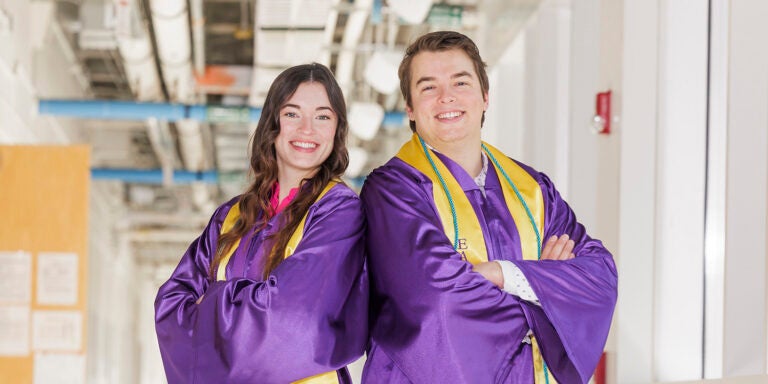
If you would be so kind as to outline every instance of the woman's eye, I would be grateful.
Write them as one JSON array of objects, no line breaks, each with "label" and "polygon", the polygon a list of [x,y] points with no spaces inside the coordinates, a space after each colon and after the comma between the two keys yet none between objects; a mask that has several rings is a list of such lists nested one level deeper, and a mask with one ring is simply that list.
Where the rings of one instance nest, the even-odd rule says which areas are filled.
[{"label": "woman's eye", "polygon": [[283,114],[285,117],[294,118],[298,117],[298,114],[294,112],[289,112],[291,111],[287,112],[286,112]]},{"label": "woman's eye", "polygon": [[320,115],[316,117],[318,118],[316,119],[323,120],[331,120],[331,116],[325,115]]}]

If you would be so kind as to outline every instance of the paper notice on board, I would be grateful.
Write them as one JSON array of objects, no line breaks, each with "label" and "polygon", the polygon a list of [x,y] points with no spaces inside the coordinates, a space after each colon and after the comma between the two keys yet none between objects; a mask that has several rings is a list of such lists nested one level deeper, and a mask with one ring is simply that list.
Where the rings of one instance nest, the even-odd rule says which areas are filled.
[{"label": "paper notice on board", "polygon": [[76,305],[78,298],[78,255],[74,253],[64,253],[42,252],[38,254],[37,263],[37,303],[43,305]]},{"label": "paper notice on board", "polygon": [[85,384],[85,359],[83,355],[79,354],[47,353],[36,353],[34,359],[33,384],[47,384],[51,383],[64,384]]},{"label": "paper notice on board", "polygon": [[81,312],[74,311],[37,310],[33,312],[33,322],[32,337],[34,350],[77,351],[81,350],[83,316]]},{"label": "paper notice on board", "polygon": [[29,344],[30,334],[30,310],[28,306],[0,306],[0,356],[28,356],[30,352]]},{"label": "paper notice on board", "polygon": [[5,304],[29,304],[31,297],[31,254],[23,251],[14,251],[10,252],[0,252],[0,303]]}]

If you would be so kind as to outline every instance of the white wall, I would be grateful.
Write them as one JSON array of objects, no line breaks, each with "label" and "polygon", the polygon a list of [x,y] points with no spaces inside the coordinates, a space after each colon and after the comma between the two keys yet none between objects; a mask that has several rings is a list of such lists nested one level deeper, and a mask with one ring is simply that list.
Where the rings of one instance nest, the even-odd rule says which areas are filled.
[{"label": "white wall", "polygon": [[766,179],[768,172],[768,52],[763,41],[768,32],[768,5],[763,1],[713,1],[710,32],[709,5],[703,2],[678,0],[653,0],[641,2],[625,1],[621,159],[621,197],[619,227],[619,300],[617,316],[617,383],[639,383],[755,375],[767,380],[766,371]]},{"label": "white wall", "polygon": [[490,104],[482,137],[512,157],[548,174],[563,195],[568,195],[569,177],[570,132],[568,128],[570,112],[569,94],[570,64],[570,19],[571,9],[570,0],[543,0],[538,9],[499,60],[489,71],[490,87]]},{"label": "white wall", "polygon": [[654,369],[658,381],[689,380],[701,377],[703,345],[703,261],[707,118],[707,76],[708,4],[700,1],[668,0],[660,3],[660,18],[657,143],[656,148],[656,236],[654,315]]},{"label": "white wall", "polygon": [[768,32],[768,2],[760,0],[730,0],[730,19],[728,31],[729,41],[727,134],[725,231],[723,373],[725,377],[752,374],[766,374],[766,246],[766,206],[768,167],[768,64],[768,48],[764,42]]}]

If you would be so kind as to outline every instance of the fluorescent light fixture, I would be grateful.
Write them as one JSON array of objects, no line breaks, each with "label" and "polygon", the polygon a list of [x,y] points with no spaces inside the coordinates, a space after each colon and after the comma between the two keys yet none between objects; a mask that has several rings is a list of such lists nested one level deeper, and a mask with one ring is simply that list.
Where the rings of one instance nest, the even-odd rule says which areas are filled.
[{"label": "fluorescent light fixture", "polygon": [[345,172],[345,176],[352,178],[359,176],[363,171],[368,159],[368,155],[367,151],[359,147],[348,147],[349,159],[349,164]]},{"label": "fluorescent light fixture", "polygon": [[398,90],[399,86],[398,67],[403,55],[401,52],[394,52],[388,51],[386,52],[375,52],[370,58],[366,66],[364,73],[364,78],[366,82],[378,92],[389,95]]},{"label": "fluorescent light fixture", "polygon": [[355,136],[364,140],[370,140],[374,138],[380,127],[383,121],[384,115],[383,107],[376,103],[364,102],[352,102],[349,108],[348,115],[348,120],[350,129]]},{"label": "fluorescent light fixture", "polygon": [[391,11],[402,19],[406,24],[420,24],[424,22],[432,6],[432,0],[389,0],[388,4]]}]

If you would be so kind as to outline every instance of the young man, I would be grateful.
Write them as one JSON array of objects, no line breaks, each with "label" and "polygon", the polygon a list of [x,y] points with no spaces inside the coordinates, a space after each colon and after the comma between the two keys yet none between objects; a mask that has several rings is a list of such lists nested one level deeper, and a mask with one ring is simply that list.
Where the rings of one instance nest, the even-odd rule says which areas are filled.
[{"label": "young man", "polygon": [[367,244],[371,277],[372,305],[371,341],[362,381],[372,383],[587,383],[598,361],[607,336],[616,299],[617,276],[614,261],[600,241],[590,238],[547,176],[509,158],[481,140],[480,132],[488,102],[488,78],[477,48],[469,38],[456,32],[435,32],[420,37],[407,50],[399,71],[402,91],[414,136],[392,160],[369,175],[361,195],[368,219]]}]

